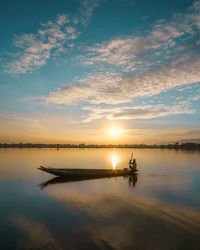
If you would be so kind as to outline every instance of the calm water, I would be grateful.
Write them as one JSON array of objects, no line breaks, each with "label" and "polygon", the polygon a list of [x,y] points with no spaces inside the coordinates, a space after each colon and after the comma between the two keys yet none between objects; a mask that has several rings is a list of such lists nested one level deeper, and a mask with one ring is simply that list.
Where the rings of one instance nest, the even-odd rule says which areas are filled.
[{"label": "calm water", "polygon": [[[0,149],[0,250],[15,249],[122,249],[151,249],[200,249],[200,152],[177,151],[173,150],[146,149],[59,149]],[[122,177],[59,183],[47,182],[54,177],[36,169],[41,165],[62,168],[110,168],[116,165],[120,168],[126,167],[132,151],[138,163],[139,173],[136,178],[131,179]]]}]

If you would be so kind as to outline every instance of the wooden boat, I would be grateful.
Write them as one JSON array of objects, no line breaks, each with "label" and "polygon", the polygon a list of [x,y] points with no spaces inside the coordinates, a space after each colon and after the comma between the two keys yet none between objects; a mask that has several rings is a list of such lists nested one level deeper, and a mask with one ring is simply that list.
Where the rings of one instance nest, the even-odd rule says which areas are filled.
[{"label": "wooden boat", "polygon": [[46,168],[42,166],[40,166],[39,170],[58,176],[63,177],[77,178],[78,177],[103,177],[120,176],[124,176],[132,173],[134,172],[128,169],[129,168],[119,169],[66,169],[50,168]]}]

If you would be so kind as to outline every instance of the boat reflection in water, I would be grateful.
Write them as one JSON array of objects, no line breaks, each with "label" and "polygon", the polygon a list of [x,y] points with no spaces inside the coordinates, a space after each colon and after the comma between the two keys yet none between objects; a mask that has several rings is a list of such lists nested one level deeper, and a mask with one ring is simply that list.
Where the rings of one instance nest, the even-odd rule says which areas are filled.
[{"label": "boat reflection in water", "polygon": [[[49,185],[56,184],[58,184],[70,182],[75,182],[91,180],[99,179],[112,178],[116,178],[117,181],[117,178],[123,178],[122,177],[72,177],[74,178],[69,177],[55,177],[51,179],[45,182],[44,182],[39,185],[41,189],[43,189]],[[137,173],[135,173],[129,176],[124,176],[123,179],[124,178],[128,180],[129,186],[135,186],[138,178],[137,177]]]}]

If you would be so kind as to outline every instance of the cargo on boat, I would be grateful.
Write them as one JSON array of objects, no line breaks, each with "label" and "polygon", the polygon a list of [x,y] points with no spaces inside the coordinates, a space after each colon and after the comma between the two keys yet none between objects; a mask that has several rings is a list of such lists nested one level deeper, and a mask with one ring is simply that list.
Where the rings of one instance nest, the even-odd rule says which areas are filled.
[{"label": "cargo on boat", "polygon": [[46,168],[42,166],[41,165],[39,169],[46,172],[57,176],[66,177],[101,177],[118,176],[122,176],[131,174],[134,171],[127,169],[129,168],[119,169],[66,169],[50,168]]}]

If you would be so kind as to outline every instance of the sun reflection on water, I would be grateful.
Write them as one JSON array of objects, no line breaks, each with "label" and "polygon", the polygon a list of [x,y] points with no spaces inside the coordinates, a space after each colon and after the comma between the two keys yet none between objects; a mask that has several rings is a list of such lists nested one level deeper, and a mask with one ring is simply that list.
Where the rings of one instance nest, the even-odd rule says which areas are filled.
[{"label": "sun reflection on water", "polygon": [[116,153],[113,153],[112,156],[112,166],[114,170],[115,168],[116,170],[117,166],[118,161],[119,161],[117,156]]}]

